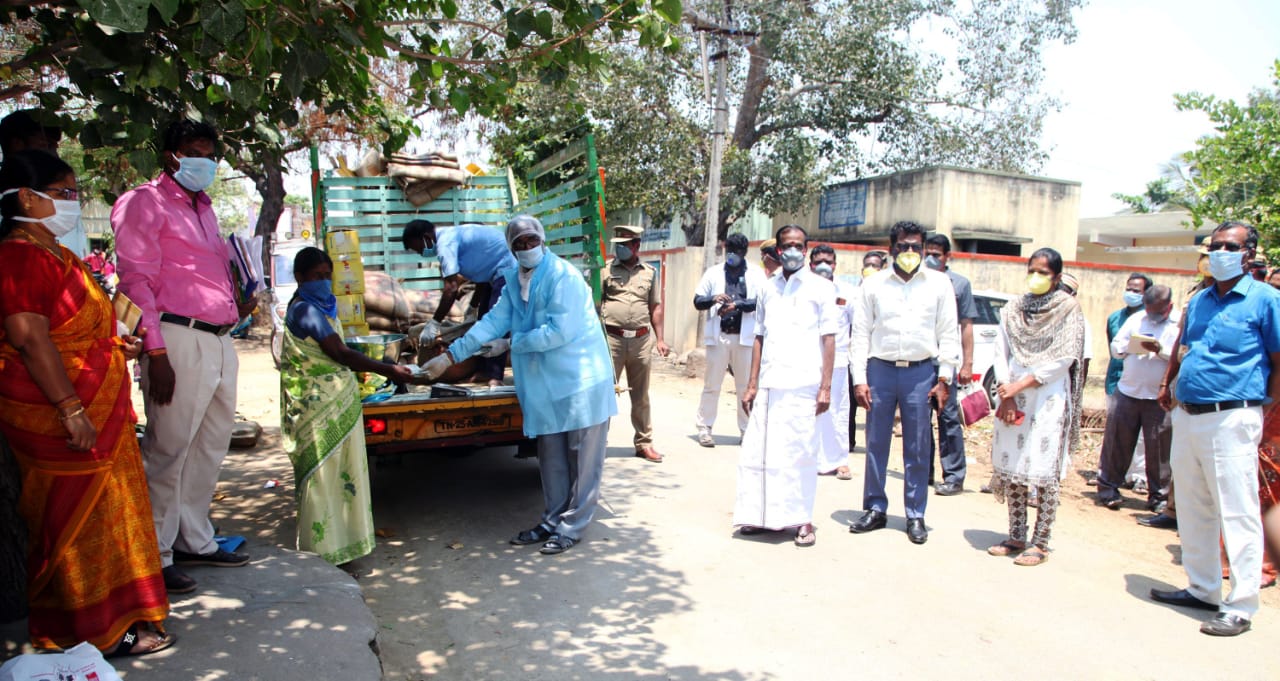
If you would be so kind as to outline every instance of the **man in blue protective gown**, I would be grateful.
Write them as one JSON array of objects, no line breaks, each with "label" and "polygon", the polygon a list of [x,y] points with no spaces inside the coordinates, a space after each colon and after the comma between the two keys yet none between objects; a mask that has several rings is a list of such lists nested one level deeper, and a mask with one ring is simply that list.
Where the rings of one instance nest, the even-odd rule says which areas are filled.
[{"label": "man in blue protective gown", "polygon": [[545,505],[540,523],[510,539],[516,545],[542,543],[541,554],[559,554],[579,542],[596,509],[610,417],[617,413],[611,357],[588,286],[578,268],[547,250],[543,225],[533,216],[521,215],[509,221],[505,237],[518,265],[504,271],[505,291],[495,306],[468,333],[423,367],[426,377],[434,381],[453,363],[477,354],[494,357],[510,350],[517,394],[521,405],[525,435],[536,438]]}]

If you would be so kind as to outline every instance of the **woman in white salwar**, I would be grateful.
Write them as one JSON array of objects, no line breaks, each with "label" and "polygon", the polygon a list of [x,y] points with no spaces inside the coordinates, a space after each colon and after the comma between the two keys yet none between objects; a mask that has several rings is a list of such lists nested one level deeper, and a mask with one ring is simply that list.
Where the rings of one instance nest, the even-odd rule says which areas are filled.
[{"label": "woman in white salwar", "polygon": [[337,331],[337,304],[331,290],[332,260],[317,247],[300,250],[294,261],[294,273],[300,287],[287,308],[281,365],[281,409],[283,446],[293,465],[297,504],[297,548],[316,553],[335,566],[371,553],[375,543],[359,388],[354,370],[375,372],[402,383],[413,377],[408,367],[381,363],[346,347]]},{"label": "woman in white salwar", "polygon": [[[1004,306],[995,346],[994,369],[1000,403],[996,410],[992,452],[993,474],[992,488],[997,500],[1008,504],[1010,537],[987,550],[992,556],[1016,556],[1015,565],[1036,566],[1047,560],[1049,539],[1059,503],[1060,484],[1069,468],[1070,455],[1078,442],[1083,379],[1084,319],[1076,299],[1059,289],[1063,260],[1057,251],[1047,248],[1036,251],[1028,262],[1027,293]],[[1028,544],[1028,495],[1039,496],[1039,506],[1032,536]]]}]

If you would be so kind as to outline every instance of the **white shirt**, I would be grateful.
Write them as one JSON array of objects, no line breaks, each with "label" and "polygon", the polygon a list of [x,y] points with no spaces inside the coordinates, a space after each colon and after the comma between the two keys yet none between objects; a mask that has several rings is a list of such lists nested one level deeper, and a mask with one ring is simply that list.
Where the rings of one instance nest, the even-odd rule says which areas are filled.
[{"label": "white shirt", "polygon": [[[695,296],[712,296],[724,293],[726,281],[725,276],[725,265],[721,263],[707,269],[697,287]],[[704,325],[704,345],[726,344],[731,341],[731,334],[721,335],[720,330],[719,303],[715,303],[708,310],[708,318]],[[752,263],[747,263],[744,277],[745,281],[747,299],[755,298],[758,302],[767,280],[766,274],[762,268]],[[743,313],[737,342],[742,345],[753,345],[755,336],[756,318],[755,313]]]},{"label": "white shirt", "polygon": [[[1172,316],[1159,323],[1152,321],[1144,310],[1131,315],[1118,330],[1110,348],[1113,357],[1124,360],[1124,368],[1116,389],[1133,399],[1153,400],[1157,398],[1159,389],[1170,360],[1170,353],[1176,344],[1179,331],[1179,321]],[[1127,354],[1130,339],[1135,333],[1156,338],[1160,345],[1160,354],[1143,353],[1139,354]]]},{"label": "white shirt", "polygon": [[1092,333],[1091,326],[1086,318],[1083,322],[1084,329],[1083,340],[1083,347],[1082,360],[1092,360],[1094,356],[1092,342]]},{"label": "white shirt", "polygon": [[836,289],[836,301],[839,312],[839,324],[835,339],[835,355],[834,368],[847,367],[850,362],[850,343],[853,317],[856,303],[860,297],[859,288],[844,281],[836,280],[834,284]]},{"label": "white shirt", "polygon": [[878,272],[863,281],[861,301],[855,311],[851,341],[851,368],[854,385],[867,384],[867,362],[872,357],[892,362],[934,359],[939,363],[939,375],[953,377],[960,361],[960,339],[954,290],[947,275],[921,266],[910,280],[904,281],[893,268]]},{"label": "white shirt", "polygon": [[763,388],[793,389],[819,386],[822,382],[822,336],[836,336],[840,315],[836,302],[836,290],[831,282],[803,267],[787,279],[780,270],[766,282],[757,309],[756,332],[763,340],[758,387]]}]

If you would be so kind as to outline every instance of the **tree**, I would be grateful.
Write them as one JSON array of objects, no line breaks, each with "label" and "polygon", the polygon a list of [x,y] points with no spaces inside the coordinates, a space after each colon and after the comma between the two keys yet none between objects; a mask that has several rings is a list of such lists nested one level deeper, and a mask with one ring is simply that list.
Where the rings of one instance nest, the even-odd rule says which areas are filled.
[{"label": "tree", "polygon": [[1184,161],[1190,166],[1189,189],[1196,200],[1190,208],[1195,225],[1232,219],[1244,221],[1258,228],[1263,236],[1263,245],[1275,254],[1280,236],[1280,133],[1280,59],[1274,62],[1271,88],[1254,90],[1243,104],[1195,92],[1175,96],[1179,111],[1201,111],[1207,114],[1216,132],[1201,138],[1195,148],[1184,155]]},{"label": "tree", "polygon": [[[1079,0],[1005,0],[1000,2],[781,0],[700,1],[687,3],[680,34],[682,49],[673,55],[658,55],[618,45],[604,57],[608,79],[571,79],[575,89],[565,94],[521,88],[507,112],[508,129],[494,140],[495,149],[516,166],[529,158],[534,140],[594,132],[609,178],[610,206],[642,206],[654,219],[679,218],[692,243],[701,242],[711,118],[704,92],[702,41],[712,57],[729,59],[731,116],[718,230],[720,236],[753,205],[769,213],[795,210],[813,200],[828,179],[946,163],[1009,171],[1035,171],[1046,157],[1038,142],[1042,118],[1057,102],[1039,91],[1043,73],[1039,53],[1046,43],[1074,38],[1071,14]],[[727,49],[716,48],[723,36]]]}]

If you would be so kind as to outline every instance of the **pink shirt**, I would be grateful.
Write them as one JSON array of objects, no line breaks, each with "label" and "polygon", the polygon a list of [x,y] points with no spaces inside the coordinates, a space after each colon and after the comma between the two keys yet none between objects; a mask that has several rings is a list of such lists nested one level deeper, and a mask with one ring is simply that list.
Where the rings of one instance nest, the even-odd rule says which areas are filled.
[{"label": "pink shirt", "polygon": [[143,339],[144,350],[166,347],[158,320],[160,313],[167,312],[218,325],[235,324],[239,319],[233,291],[227,242],[221,235],[209,198],[204,192],[198,193],[194,207],[191,198],[167,173],[122,195],[111,210],[111,224],[114,232],[120,290],[137,304],[143,312],[140,326],[148,330]]}]

